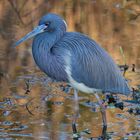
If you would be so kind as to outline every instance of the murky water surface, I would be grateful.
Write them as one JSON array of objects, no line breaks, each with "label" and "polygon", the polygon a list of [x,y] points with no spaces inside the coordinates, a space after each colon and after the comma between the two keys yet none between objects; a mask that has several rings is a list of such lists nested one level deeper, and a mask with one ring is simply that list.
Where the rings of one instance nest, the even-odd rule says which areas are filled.
[{"label": "murky water surface", "polygon": [[[105,139],[110,140],[140,140],[140,109],[139,105],[140,101],[140,50],[140,15],[140,4],[139,0],[107,0],[109,1],[101,0],[100,1],[94,0],[81,0],[57,1],[31,0],[29,1],[19,0],[8,1],[2,0],[0,2],[0,33],[0,98],[0,140],[49,140],[71,140],[75,135],[79,136],[79,140],[101,140]],[[102,127],[102,120],[99,105],[93,95],[79,93],[79,105],[80,109],[79,113],[79,117],[77,121],[78,134],[73,134],[71,125],[74,113],[73,89],[72,89],[64,83],[58,83],[49,78],[36,67],[31,54],[31,42],[29,41],[21,45],[16,49],[11,49],[12,44],[32,29],[37,23],[41,16],[48,12],[54,12],[63,16],[67,22],[69,31],[78,31],[86,34],[93,38],[103,46],[111,55],[118,64],[123,65],[126,63],[129,67],[125,75],[130,84],[135,90],[135,94],[131,96],[127,97],[121,95],[117,95],[119,103],[124,103],[124,109],[122,110],[112,104],[107,104],[107,116],[108,128],[106,129]],[[132,70],[135,63],[136,68],[134,73]],[[101,98],[105,97],[101,94],[99,94]],[[123,53],[119,49],[123,48]]]}]

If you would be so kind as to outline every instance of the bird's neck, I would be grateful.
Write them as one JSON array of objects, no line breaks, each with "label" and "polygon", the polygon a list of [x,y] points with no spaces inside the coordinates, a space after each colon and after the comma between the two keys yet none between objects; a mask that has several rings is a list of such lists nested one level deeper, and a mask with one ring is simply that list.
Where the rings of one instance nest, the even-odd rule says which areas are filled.
[{"label": "bird's neck", "polygon": [[40,34],[35,37],[33,41],[33,46],[32,44],[33,48],[34,49],[42,49],[40,48],[44,49],[49,52],[52,47],[61,39],[65,32],[61,30],[58,29],[53,32],[45,32]]}]

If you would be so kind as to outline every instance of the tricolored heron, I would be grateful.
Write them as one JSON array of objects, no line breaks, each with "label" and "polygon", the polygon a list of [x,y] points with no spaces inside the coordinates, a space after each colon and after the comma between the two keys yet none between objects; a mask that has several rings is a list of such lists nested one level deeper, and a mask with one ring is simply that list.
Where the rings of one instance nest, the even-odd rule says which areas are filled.
[{"label": "tricolored heron", "polygon": [[59,81],[63,81],[69,83],[74,89],[75,100],[78,100],[77,91],[79,90],[86,93],[91,93],[95,95],[99,103],[101,110],[103,121],[103,125],[105,126],[107,125],[106,120],[105,109],[97,93],[102,92],[118,93],[128,95],[131,91],[126,81],[122,75],[118,67],[106,51],[98,45],[95,41],[91,39],[86,35],[76,32],[66,32],[67,26],[65,21],[58,15],[50,13],[41,18],[37,27],[31,32],[17,42],[16,42],[15,46],[32,37],[34,37],[32,47],[32,51],[34,59],[39,68],[44,72],[50,77]]}]

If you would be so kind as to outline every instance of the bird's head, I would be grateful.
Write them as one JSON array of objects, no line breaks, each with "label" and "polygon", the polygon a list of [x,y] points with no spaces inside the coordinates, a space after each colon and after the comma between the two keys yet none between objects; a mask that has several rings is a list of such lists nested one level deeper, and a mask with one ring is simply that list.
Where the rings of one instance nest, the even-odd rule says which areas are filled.
[{"label": "bird's head", "polygon": [[18,45],[27,40],[37,35],[45,32],[50,33],[52,33],[56,31],[57,30],[62,30],[60,31],[65,32],[67,27],[67,25],[65,21],[59,16],[55,14],[51,13],[50,13],[46,15],[41,18],[37,27],[36,27],[30,32],[14,44],[14,47],[18,46]]},{"label": "bird's head", "polygon": [[65,21],[59,16],[55,14],[49,13],[51,14],[48,14],[42,17],[40,21],[39,22],[39,26],[45,25],[47,27],[43,30],[45,31],[50,32],[56,31],[54,30],[60,29],[66,31],[67,25]]}]

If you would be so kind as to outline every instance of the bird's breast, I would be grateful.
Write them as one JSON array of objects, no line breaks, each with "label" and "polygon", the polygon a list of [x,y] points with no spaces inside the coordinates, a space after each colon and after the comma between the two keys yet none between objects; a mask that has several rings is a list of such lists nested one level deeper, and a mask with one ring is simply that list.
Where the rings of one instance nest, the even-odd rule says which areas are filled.
[{"label": "bird's breast", "polygon": [[46,49],[42,47],[37,47],[39,48],[33,48],[32,50],[34,59],[39,68],[44,72],[50,77],[56,80],[61,81],[67,81],[65,82],[69,81],[67,79],[67,75],[65,71],[65,65],[63,57],[61,55],[54,53],[49,50]]}]

